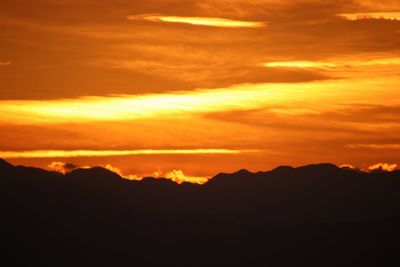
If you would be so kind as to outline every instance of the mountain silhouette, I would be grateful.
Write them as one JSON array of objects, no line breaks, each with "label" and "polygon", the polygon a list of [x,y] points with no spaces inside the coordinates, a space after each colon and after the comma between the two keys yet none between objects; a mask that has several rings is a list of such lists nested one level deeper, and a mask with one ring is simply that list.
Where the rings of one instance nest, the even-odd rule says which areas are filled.
[{"label": "mountain silhouette", "polygon": [[13,168],[13,165],[4,160],[0,158],[0,171],[1,171]]},{"label": "mountain silhouette", "polygon": [[281,166],[270,171],[253,173],[246,170],[241,170],[232,174],[220,173],[203,185],[184,183],[180,185],[169,180],[149,177],[141,181],[129,181],[104,168],[77,169],[65,174],[30,167],[14,166],[0,159],[0,175],[2,254],[2,262],[11,262],[16,266],[46,265],[69,266],[308,266],[383,266],[399,263],[397,248],[400,237],[400,171],[367,173],[357,170],[342,168],[326,163],[299,167]]}]

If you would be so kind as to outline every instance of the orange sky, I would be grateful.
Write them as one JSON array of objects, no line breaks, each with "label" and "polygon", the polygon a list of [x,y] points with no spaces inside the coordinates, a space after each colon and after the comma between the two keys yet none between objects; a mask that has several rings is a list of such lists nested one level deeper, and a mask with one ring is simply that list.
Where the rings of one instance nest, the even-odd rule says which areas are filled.
[{"label": "orange sky", "polygon": [[279,165],[298,165],[321,162],[328,162],[366,167],[380,162],[400,164],[400,2],[396,0],[323,0],[197,0],[145,0],[141,1],[75,0],[1,0],[0,9],[0,155],[13,163],[46,167],[53,162],[67,162],[78,166],[109,165],[125,175],[182,175],[181,170],[189,177],[209,177],[221,171],[229,172],[244,168],[255,171],[269,169]]}]

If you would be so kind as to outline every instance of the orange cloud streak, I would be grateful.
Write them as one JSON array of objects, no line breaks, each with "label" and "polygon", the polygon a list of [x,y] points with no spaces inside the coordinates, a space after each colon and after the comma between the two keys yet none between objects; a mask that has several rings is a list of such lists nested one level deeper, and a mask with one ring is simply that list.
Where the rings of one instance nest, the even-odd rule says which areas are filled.
[{"label": "orange cloud streak", "polygon": [[[90,121],[118,121],[156,118],[161,116],[173,118],[190,118],[194,115],[221,111],[254,109],[267,107],[272,112],[278,114],[290,114],[295,115],[307,113],[314,114],[338,108],[341,103],[349,103],[353,102],[368,104],[373,99],[376,104],[398,104],[400,100],[398,92],[399,76],[375,77],[371,75],[367,78],[359,78],[307,83],[278,84],[241,84],[225,88],[207,89],[200,89],[189,92],[173,92],[161,94],[133,95],[122,95],[102,97],[83,97],[75,99],[69,99],[34,101],[21,100],[9,101],[0,101],[0,109],[2,113],[0,123],[24,124],[63,123],[69,122],[80,123]],[[365,88],[368,88],[368,94],[365,94]]]},{"label": "orange cloud streak", "polygon": [[400,12],[367,12],[365,13],[352,13],[342,14],[338,14],[338,16],[352,21],[370,19],[379,19],[392,20],[396,20],[396,21],[400,20]]},{"label": "orange cloud streak", "polygon": [[266,22],[246,21],[236,20],[220,18],[212,17],[192,17],[170,16],[165,16],[158,14],[146,14],[142,15],[127,16],[129,20],[141,20],[155,22],[178,23],[194,25],[199,26],[221,27],[232,28],[258,28],[266,26]]},{"label": "orange cloud streak", "polygon": [[178,155],[201,154],[233,154],[248,153],[257,152],[257,150],[248,150],[226,149],[144,149],[140,150],[43,150],[21,151],[0,151],[0,157],[9,159],[16,158],[60,158],[83,157],[95,157],[116,156],[139,155]]},{"label": "orange cloud streak", "polygon": [[360,148],[377,149],[400,149],[400,144],[351,144],[347,146],[351,148]]},{"label": "orange cloud streak", "polygon": [[334,68],[355,67],[382,66],[389,65],[400,65],[400,58],[396,57],[389,58],[383,58],[356,60],[339,60],[323,62],[324,61],[287,61],[269,62],[261,64],[266,67],[294,68],[302,68],[306,69],[311,68],[317,68],[325,69]]}]

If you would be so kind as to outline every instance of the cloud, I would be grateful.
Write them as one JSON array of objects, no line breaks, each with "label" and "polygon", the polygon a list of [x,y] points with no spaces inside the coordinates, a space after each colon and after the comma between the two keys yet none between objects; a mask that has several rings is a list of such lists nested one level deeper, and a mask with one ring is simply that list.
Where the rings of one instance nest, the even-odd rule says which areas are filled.
[{"label": "cloud", "polygon": [[210,178],[206,177],[201,177],[189,176],[185,175],[183,171],[181,170],[173,170],[169,172],[164,173],[160,170],[153,173],[153,174],[155,178],[163,178],[168,179],[179,184],[181,184],[185,182],[199,184],[203,184],[207,182]]},{"label": "cloud", "polygon": [[344,164],[340,165],[340,168],[353,170],[357,171],[372,172],[390,172],[398,169],[399,166],[397,164],[381,163],[377,163],[367,167],[366,169],[361,169],[350,164]]},{"label": "cloud", "polygon": [[[170,180],[176,183],[181,184],[185,182],[190,183],[198,184],[202,184],[206,183],[209,179],[208,177],[201,177],[189,176],[185,175],[183,171],[181,170],[173,170],[169,172],[164,173],[160,170],[159,170],[157,171],[156,171],[152,174],[153,178]],[[133,181],[140,181],[144,179],[145,177],[137,175],[124,175],[120,169],[109,164],[103,167],[121,176],[122,178]]]},{"label": "cloud", "polygon": [[389,172],[396,170],[398,167],[398,165],[396,164],[381,163],[377,163],[377,164],[372,165],[368,167],[368,170],[371,172],[380,172],[384,171]]},{"label": "cloud", "polygon": [[[373,76],[352,79],[330,80],[303,83],[241,84],[223,88],[207,89],[199,89],[187,92],[172,92],[160,94],[102,96],[94,97],[83,97],[75,99],[69,99],[34,101],[19,100],[13,101],[0,101],[0,109],[3,115],[0,119],[0,123],[21,124],[38,124],[81,123],[91,121],[122,121],[159,118],[188,117],[206,113],[239,110],[257,109],[266,107],[272,112],[278,114],[303,114],[305,109],[314,114],[330,110],[335,110],[342,105],[347,105],[351,103],[368,104],[373,100],[377,104],[398,104],[400,100],[398,93],[398,75],[380,77]],[[364,92],[368,87],[368,95]]]},{"label": "cloud", "polygon": [[218,149],[206,148],[204,149],[149,149],[127,150],[42,150],[20,151],[0,151],[0,157],[9,159],[16,158],[60,158],[83,157],[96,157],[117,156],[140,155],[179,155],[202,154],[229,154],[252,153],[259,151],[250,149],[249,150],[231,149]]},{"label": "cloud", "polygon": [[353,3],[355,8],[359,10],[370,11],[376,10],[390,12],[396,10],[400,10],[400,2],[397,0],[378,0],[380,1],[372,0],[351,0],[353,1],[348,1]]},{"label": "cloud", "polygon": [[362,60],[346,60],[348,59],[329,61],[286,61],[268,62],[261,64],[266,67],[287,68],[296,68],[305,69],[312,68],[331,69],[336,68],[357,67],[380,66],[389,66],[400,65],[400,57],[391,57],[389,58],[382,58],[368,59],[366,58]]},{"label": "cloud", "polygon": [[279,67],[286,68],[332,68],[337,67],[337,64],[328,62],[323,62],[303,61],[282,61],[280,62],[268,62],[263,64],[263,66],[268,67],[276,67],[281,68]]},{"label": "cloud", "polygon": [[0,61],[0,66],[6,66],[11,64],[11,62],[9,61]]},{"label": "cloud", "polygon": [[224,28],[258,28],[267,26],[265,22],[247,21],[235,20],[222,18],[210,17],[192,17],[170,16],[166,16],[159,14],[146,14],[140,15],[128,16],[128,19],[133,21],[137,20],[141,20],[153,22],[178,23],[194,25],[199,26],[221,27]]},{"label": "cloud", "polygon": [[69,172],[78,168],[80,167],[72,163],[60,162],[55,161],[55,162],[50,163],[48,166],[49,169],[53,171],[59,172],[65,174]]},{"label": "cloud", "polygon": [[338,167],[346,169],[352,169],[353,170],[358,168],[350,164],[343,164]]},{"label": "cloud", "polygon": [[[198,184],[202,184],[206,183],[209,179],[208,177],[192,176],[186,176],[182,170],[173,170],[169,172],[164,173],[160,169],[152,174],[153,177],[159,179],[165,179],[170,180],[176,183],[181,184],[185,182]],[[81,167],[77,165],[71,163],[61,162],[55,161],[48,165],[48,168],[52,171],[61,172],[59,173],[65,174],[73,170],[80,168],[85,168],[85,170],[92,167],[88,166]],[[120,168],[114,166],[110,164],[106,164],[106,165],[100,167],[102,167],[121,176],[122,178],[133,181],[142,181],[145,177],[139,175],[133,174],[125,175]]]},{"label": "cloud", "polygon": [[[367,154],[361,149],[349,149],[345,144],[363,144],[398,143],[399,124],[394,110],[384,114],[372,111],[367,114],[358,113],[359,107],[367,103],[388,106],[399,105],[399,31],[397,21],[360,20],[355,23],[335,15],[378,11],[389,12],[399,10],[399,0],[388,1],[360,0],[361,1],[207,0],[110,1],[50,1],[25,0],[22,7],[16,1],[4,0],[0,17],[2,46],[6,48],[1,60],[21,63],[0,68],[0,98],[16,101],[0,101],[0,147],[5,151],[60,150],[109,150],[158,148],[243,148],[268,149],[285,154],[286,158],[266,157],[255,159],[257,153],[221,154],[219,158],[229,158],[224,166],[232,166],[231,159],[235,158],[238,167],[244,162],[255,168],[264,168],[282,159],[294,163],[321,160],[358,163],[383,161],[388,162],[397,156],[398,150],[381,149]],[[211,24],[210,18],[229,19],[228,23],[239,22],[267,22],[266,27],[222,28],[216,25],[198,26],[189,23]],[[170,165],[163,165],[166,158],[172,161],[186,156],[134,156],[142,163],[153,158],[165,171],[180,167],[190,174],[193,167]],[[128,15],[156,13],[155,22],[149,21],[150,17],[127,19]],[[189,158],[205,158],[214,160],[217,156],[196,154]],[[128,157],[114,157],[111,163],[125,170],[125,166],[114,162]],[[271,67],[265,68],[263,62],[272,63]],[[242,115],[249,110],[256,113]]]},{"label": "cloud", "polygon": [[400,144],[349,144],[348,147],[353,148],[359,148],[376,149],[400,149]]},{"label": "cloud", "polygon": [[[26,63],[17,65],[0,86],[1,98],[16,99],[69,97],[73,96],[152,92],[226,86],[241,82],[255,82],[272,80],[276,76],[267,70],[257,74],[254,66],[263,62],[269,57],[294,57],[297,61],[307,59],[326,63],[326,57],[335,58],[342,55],[352,56],[362,50],[366,53],[384,51],[398,55],[398,41],[393,24],[377,28],[367,26],[368,22],[361,22],[356,25],[338,19],[334,16],[340,12],[352,12],[358,5],[347,10],[345,1],[234,1],[228,0],[208,1],[164,1],[160,0],[137,3],[126,1],[110,4],[105,1],[73,2],[64,7],[44,1],[25,3],[24,8],[18,8],[17,4],[10,1],[3,10],[4,16],[0,23],[5,27],[3,38],[13,50],[3,57]],[[234,22],[261,23],[268,21],[268,27],[254,28],[243,28],[239,31],[233,30],[217,30],[211,27],[182,27],[183,23],[194,23],[193,18],[200,18],[200,23],[210,24],[210,18],[229,18],[227,25]],[[143,23],[147,19],[156,19],[160,23]],[[141,23],[134,23],[125,20],[130,13],[132,19]],[[280,81],[290,80],[293,74],[287,73],[286,78]],[[147,12],[157,12],[156,18],[150,16]],[[23,38],[25,30],[32,33]],[[26,12],[32,8],[41,12]],[[46,50],[45,56],[36,57]],[[33,79],[19,79],[26,76]],[[176,23],[167,22],[168,18]]]},{"label": "cloud", "polygon": [[343,18],[347,20],[354,21],[359,20],[374,19],[387,20],[400,21],[400,12],[367,12],[365,13],[352,13],[342,14],[338,14],[338,16]]},{"label": "cloud", "polygon": [[143,177],[141,176],[135,175],[129,174],[131,175],[124,175],[120,169],[111,165],[112,164],[107,164],[104,168],[113,172],[117,174],[123,178],[134,181],[139,181],[143,179]]}]

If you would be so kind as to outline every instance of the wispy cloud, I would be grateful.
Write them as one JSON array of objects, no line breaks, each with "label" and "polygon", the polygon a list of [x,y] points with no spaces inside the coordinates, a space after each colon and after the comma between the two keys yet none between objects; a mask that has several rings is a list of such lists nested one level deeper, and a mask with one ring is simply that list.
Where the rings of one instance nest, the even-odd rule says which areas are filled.
[{"label": "wispy cloud", "polygon": [[[24,124],[51,124],[72,122],[77,123],[92,121],[122,121],[155,118],[161,116],[173,118],[184,117],[188,118],[192,115],[233,110],[243,110],[265,108],[276,114],[304,114],[305,110],[312,114],[336,109],[342,105],[354,103],[367,104],[373,99],[376,104],[398,104],[399,99],[398,90],[398,76],[388,77],[373,77],[369,79],[355,79],[328,81],[321,81],[309,83],[277,84],[242,84],[224,88],[208,89],[200,89],[189,92],[173,92],[162,94],[130,95],[123,95],[100,97],[85,97],[74,99],[67,99],[40,101],[27,101],[23,100],[9,101],[0,101],[0,109],[3,115],[0,119],[1,123]],[[365,94],[366,87],[369,93]],[[321,101],[325,105],[320,105]]]},{"label": "wispy cloud", "polygon": [[208,148],[206,149],[153,149],[131,150],[43,150],[21,151],[0,151],[0,157],[9,159],[16,158],[61,158],[84,157],[95,157],[116,156],[139,155],[178,155],[201,154],[233,154],[248,153],[257,152],[257,150],[248,150],[226,149],[218,149]]},{"label": "wispy cloud", "polygon": [[400,12],[367,12],[365,13],[350,13],[338,14],[338,16],[343,18],[347,20],[355,21],[357,20],[374,19],[378,19],[389,20],[400,21]]},{"label": "wispy cloud", "polygon": [[266,22],[249,21],[235,20],[222,18],[212,17],[193,17],[171,16],[166,16],[159,14],[145,14],[143,15],[138,15],[128,16],[128,19],[133,21],[138,20],[154,22],[177,23],[187,24],[199,26],[221,27],[230,28],[258,28],[266,26]]},{"label": "wispy cloud", "polygon": [[276,62],[269,62],[262,64],[266,67],[290,68],[332,68],[337,67],[337,64],[336,64],[332,62],[327,62],[307,61],[280,61]]},{"label": "wispy cloud", "polygon": [[9,61],[0,61],[0,66],[6,66],[11,64],[11,62]]},{"label": "wispy cloud", "polygon": [[347,146],[351,148],[359,148],[376,149],[400,149],[400,144],[351,144]]},{"label": "wispy cloud", "polygon": [[319,69],[317,68],[326,69],[334,68],[357,67],[379,66],[394,65],[400,65],[400,57],[391,57],[389,58],[382,58],[368,59],[368,58],[361,60],[349,60],[345,59],[341,60],[325,61],[286,61],[268,62],[262,64],[266,67],[291,68],[299,68],[303,69],[314,68]]}]

